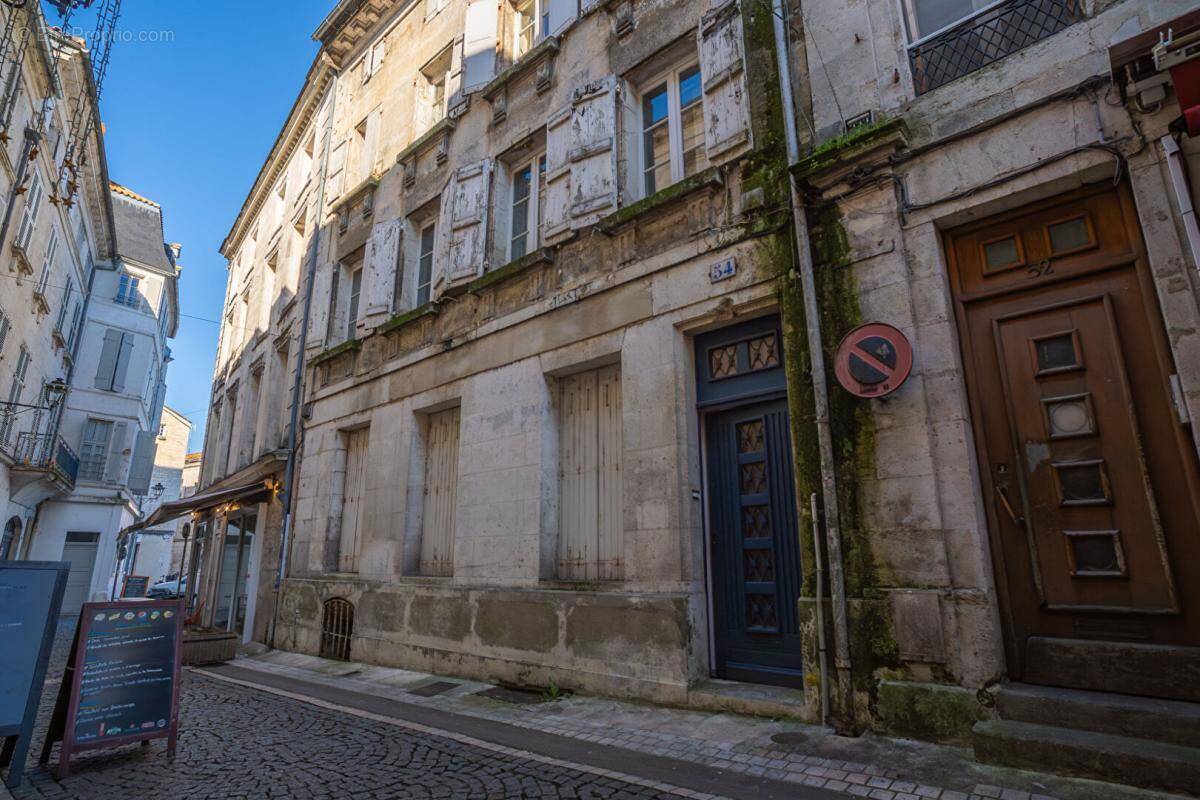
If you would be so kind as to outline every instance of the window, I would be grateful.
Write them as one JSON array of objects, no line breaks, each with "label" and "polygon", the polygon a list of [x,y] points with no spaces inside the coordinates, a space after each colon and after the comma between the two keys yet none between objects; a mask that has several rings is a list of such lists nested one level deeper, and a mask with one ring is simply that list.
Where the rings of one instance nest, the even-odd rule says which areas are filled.
[{"label": "window", "polygon": [[23,250],[28,248],[34,232],[44,196],[44,189],[40,174],[35,171],[27,193],[27,199],[23,210],[16,240],[16,245]]},{"label": "window", "polygon": [[382,66],[386,50],[386,40],[381,39],[365,54],[362,60],[362,82],[365,84],[379,71]]},{"label": "window", "polygon": [[345,451],[345,470],[342,487],[342,509],[338,569],[342,572],[356,572],[363,517],[363,511],[367,466],[369,427],[343,433]]},{"label": "window", "polygon": [[916,42],[952,25],[982,9],[994,4],[994,0],[904,0],[903,4],[909,42]]},{"label": "window", "polygon": [[416,307],[422,306],[430,302],[433,265],[436,234],[436,227],[433,223],[421,230],[416,297]]},{"label": "window", "polygon": [[112,428],[112,422],[108,421],[89,418],[86,423],[80,451],[80,459],[79,478],[84,480],[99,481],[103,480]]},{"label": "window", "polygon": [[352,270],[350,274],[350,289],[348,301],[346,338],[348,339],[354,336],[358,316],[362,285],[363,270],[361,266]]},{"label": "window", "polygon": [[8,445],[13,425],[20,410],[16,405],[20,403],[26,381],[28,369],[31,359],[30,355],[26,347],[22,345],[19,351],[18,359],[15,366],[8,399],[8,403],[4,408],[2,423],[0,427],[0,445]]},{"label": "window", "polygon": [[140,285],[140,277],[127,273],[122,273],[119,282],[118,291],[115,300],[116,303],[134,308],[139,306],[141,298],[139,291]]},{"label": "window", "polygon": [[512,181],[511,236],[509,250],[509,260],[514,260],[522,257],[539,245],[538,239],[541,217],[540,211],[544,193],[543,186],[546,169],[546,156],[541,154],[515,172]]},{"label": "window", "polygon": [[74,292],[73,279],[68,277],[62,296],[57,317],[55,323],[54,330],[63,335],[67,334],[66,324],[69,311],[70,301]]},{"label": "window", "polygon": [[514,5],[514,57],[519,58],[533,48],[533,46],[545,36],[549,26],[548,22],[549,12],[549,0],[519,0]]},{"label": "window", "polygon": [[107,391],[120,392],[125,391],[125,383],[134,345],[134,335],[109,328],[105,333],[97,372],[94,383],[94,388]]},{"label": "window", "polygon": [[453,45],[447,47],[425,65],[420,71],[424,78],[424,85],[418,93],[418,125],[423,131],[440,121],[446,114],[449,97],[448,87],[449,75],[452,65]]},{"label": "window", "polygon": [[426,427],[426,456],[425,460],[420,558],[420,575],[448,577],[453,574],[453,551],[455,530],[461,408],[455,407],[428,416]]},{"label": "window", "polygon": [[43,262],[41,274],[35,291],[44,296],[49,283],[51,273],[59,244],[59,237],[56,229],[52,229],[50,238]]},{"label": "window", "polygon": [[612,365],[559,379],[558,404],[559,466],[559,512],[558,577],[568,580],[620,580],[623,576],[622,462],[623,434],[620,366]]},{"label": "window", "polygon": [[658,81],[649,82],[652,87],[642,95],[641,106],[643,191],[648,196],[673,183],[692,175],[706,167],[701,75],[698,65],[693,64],[673,71]]},{"label": "window", "polygon": [[11,321],[7,314],[2,310],[0,310],[0,359],[3,355],[3,347],[6,341],[8,333],[11,329]]},{"label": "window", "polygon": [[449,0],[426,0],[426,19],[428,19],[442,10],[448,4]]}]

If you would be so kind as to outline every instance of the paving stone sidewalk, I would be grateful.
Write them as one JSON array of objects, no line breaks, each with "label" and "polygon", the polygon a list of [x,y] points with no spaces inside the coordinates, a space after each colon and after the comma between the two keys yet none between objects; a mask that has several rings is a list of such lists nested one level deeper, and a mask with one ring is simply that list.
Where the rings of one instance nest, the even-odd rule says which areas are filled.
[{"label": "paving stone sidewalk", "polygon": [[[348,688],[454,714],[463,714],[602,745],[613,746],[745,774],[877,800],[1148,800],[1170,796],[1107,784],[976,764],[969,750],[873,736],[850,739],[834,736],[814,726],[735,715],[681,710],[574,695],[549,702],[504,702],[479,694],[495,687],[486,684],[408,671],[330,661],[294,653],[262,652],[236,660],[236,666]],[[430,696],[421,696],[429,688],[443,690]]]}]

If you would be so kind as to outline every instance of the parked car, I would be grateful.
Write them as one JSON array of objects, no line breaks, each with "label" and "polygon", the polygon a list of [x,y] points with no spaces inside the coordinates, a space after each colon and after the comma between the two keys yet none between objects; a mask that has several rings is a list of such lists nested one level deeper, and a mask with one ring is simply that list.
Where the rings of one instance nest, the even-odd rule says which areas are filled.
[{"label": "parked car", "polygon": [[154,584],[147,592],[146,597],[154,599],[169,599],[181,597],[186,589],[186,579],[176,579],[161,582]]}]

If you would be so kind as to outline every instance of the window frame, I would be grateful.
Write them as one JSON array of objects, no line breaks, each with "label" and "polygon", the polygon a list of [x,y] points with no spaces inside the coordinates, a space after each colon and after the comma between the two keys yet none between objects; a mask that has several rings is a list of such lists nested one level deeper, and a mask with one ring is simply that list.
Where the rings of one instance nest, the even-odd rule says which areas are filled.
[{"label": "window frame", "polygon": [[[690,176],[684,174],[684,159],[682,117],[685,109],[681,104],[680,84],[683,73],[693,70],[700,74],[700,62],[698,56],[691,56],[675,63],[670,67],[655,74],[651,78],[641,82],[637,94],[636,112],[638,124],[637,133],[637,149],[638,177],[637,197],[646,198]],[[644,99],[666,84],[668,103],[666,122],[668,126],[669,148],[670,182],[661,186],[656,184],[652,193],[647,187],[647,152],[645,136],[650,127],[646,123]],[[701,90],[696,100],[687,109],[699,106],[703,116],[704,94],[702,84]]]},{"label": "window frame", "polygon": [[967,23],[971,20],[1011,0],[995,0],[953,22],[913,39],[912,30],[916,25],[915,0],[896,0],[906,49],[909,50]]},{"label": "window frame", "polygon": [[123,269],[119,277],[118,289],[113,301],[117,304],[135,309],[140,307],[142,298],[138,290],[141,282],[141,277]]},{"label": "window frame", "polygon": [[[79,479],[102,483],[107,466],[108,452],[111,445],[114,422],[110,420],[88,417],[85,421],[84,429],[81,437],[79,461],[80,459]],[[91,425],[102,426],[105,433],[103,441],[89,440],[88,435]],[[89,448],[100,447],[98,460],[89,455]],[[95,472],[87,471],[88,466],[94,463],[99,467]]]},{"label": "window frame", "polygon": [[[511,4],[514,21],[512,36],[512,49],[514,61],[520,59],[526,54],[536,48],[538,44],[546,38],[549,21],[549,0],[514,0]],[[532,6],[531,22],[527,26],[521,27],[522,10]],[[532,34],[527,47],[521,48],[521,36],[524,31],[532,28]]]},{"label": "window frame", "polygon": [[353,338],[356,331],[359,306],[361,301],[362,285],[364,274],[364,264],[362,262],[348,268],[348,277],[347,312],[345,338],[348,340]]},{"label": "window frame", "polygon": [[[510,173],[508,200],[508,233],[505,252],[507,262],[526,256],[540,247],[543,203],[545,195],[545,177],[547,166],[547,152],[542,150],[521,161]],[[527,206],[526,225],[525,230],[519,234],[514,228],[517,203],[515,196],[518,175],[526,170],[530,171],[530,180],[527,194],[523,201]],[[516,255],[514,245],[519,236],[525,236],[524,252]]]},{"label": "window frame", "polygon": [[[414,307],[420,307],[431,302],[434,260],[436,252],[437,236],[437,221],[432,221],[420,227],[417,239],[418,245],[418,252],[414,301]],[[425,250],[425,234],[429,232],[429,249]],[[424,291],[424,299],[421,298]]]}]

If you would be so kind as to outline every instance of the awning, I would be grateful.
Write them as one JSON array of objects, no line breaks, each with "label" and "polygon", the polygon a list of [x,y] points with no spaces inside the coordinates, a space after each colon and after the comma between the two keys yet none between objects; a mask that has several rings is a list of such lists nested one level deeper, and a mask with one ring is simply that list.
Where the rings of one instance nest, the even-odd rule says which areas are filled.
[{"label": "awning", "polygon": [[162,504],[146,518],[122,530],[121,536],[196,512],[202,512],[231,502],[251,498],[257,495],[269,495],[272,490],[267,481],[259,481],[252,484],[195,495]]}]

